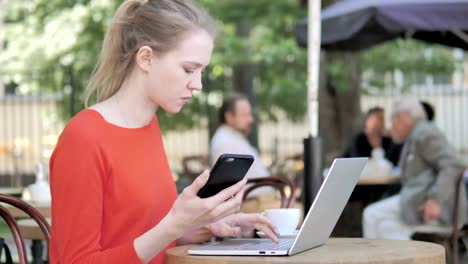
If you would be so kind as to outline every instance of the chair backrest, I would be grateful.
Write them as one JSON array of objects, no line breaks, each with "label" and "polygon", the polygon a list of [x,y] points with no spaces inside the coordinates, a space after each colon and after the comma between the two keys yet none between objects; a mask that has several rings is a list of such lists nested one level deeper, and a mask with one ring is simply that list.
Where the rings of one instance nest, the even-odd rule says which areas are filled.
[{"label": "chair backrest", "polygon": [[[0,203],[5,203],[15,207],[23,211],[33,219],[36,221],[43,233],[48,243],[50,237],[50,227],[45,218],[33,207],[27,203],[18,198],[4,194],[0,194]],[[8,225],[11,231],[18,251],[18,255],[20,264],[27,264],[28,262],[26,248],[21,234],[15,219],[11,214],[5,207],[0,204],[0,215],[5,221]]]},{"label": "chair backrest", "polygon": [[452,236],[457,236],[460,229],[459,222],[459,213],[460,195],[460,189],[464,183],[464,171],[463,171],[456,181],[455,191],[455,195],[453,213],[453,227]]},{"label": "chair backrest", "polygon": [[460,197],[460,188],[465,184],[464,179],[464,170],[456,180],[455,193],[455,197],[454,201],[452,229],[450,237],[446,237],[448,244],[448,239],[452,239],[452,251],[450,255],[452,260],[453,264],[459,264],[459,248],[458,244],[459,242],[459,238],[466,234],[466,226],[460,226],[459,219],[460,209],[459,211],[460,199],[467,199],[464,197]]},{"label": "chair backrest", "polygon": [[[281,208],[290,208],[294,206],[295,200],[295,187],[293,183],[289,179],[285,178],[270,176],[272,177],[264,177],[260,178],[248,179],[248,186],[244,193],[243,200],[247,198],[248,194],[254,190],[260,187],[270,186],[278,190],[281,196]],[[290,190],[286,193],[287,188]]]},{"label": "chair backrest", "polygon": [[[446,249],[446,252],[449,254],[451,261],[450,263],[457,264],[459,263],[459,239],[467,234],[466,225],[460,226],[459,220],[459,216],[460,212],[459,207],[461,199],[466,199],[466,197],[460,197],[460,188],[465,184],[464,179],[464,171],[458,177],[455,184],[454,201],[452,216],[453,218],[452,222],[452,226],[445,228],[441,229],[430,225],[428,229],[427,226],[422,226],[422,229],[416,229],[416,232],[413,237],[414,239],[427,241],[434,242],[433,238],[438,239],[442,239],[443,244]],[[430,237],[426,237],[427,234]]]}]

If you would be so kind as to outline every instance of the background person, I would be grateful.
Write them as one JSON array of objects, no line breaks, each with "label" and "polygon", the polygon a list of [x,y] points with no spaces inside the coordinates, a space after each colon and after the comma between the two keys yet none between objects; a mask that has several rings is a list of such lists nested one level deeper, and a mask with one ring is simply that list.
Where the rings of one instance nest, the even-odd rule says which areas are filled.
[{"label": "background person", "polygon": [[[399,165],[401,170],[401,182],[402,188],[399,194],[370,205],[363,212],[363,232],[365,238],[377,238],[410,240],[415,226],[424,224],[441,225],[451,225],[453,218],[455,184],[458,177],[464,171],[464,166],[457,158],[454,151],[450,146],[442,132],[431,122],[427,121],[423,107],[417,99],[410,97],[406,97],[394,103],[392,110],[392,135],[395,141],[404,143]],[[467,221],[467,199],[460,199],[460,205],[459,223],[463,226]],[[466,197],[465,185],[461,185],[460,197]]]},{"label": "background person", "polygon": [[384,109],[380,107],[373,107],[368,110],[365,115],[363,130],[353,137],[350,143],[345,150],[342,156],[345,157],[371,157],[372,150],[376,148],[382,148],[384,151],[386,159],[392,162],[393,166],[397,166],[402,146],[402,145],[394,143],[390,137],[386,135],[385,120]]},{"label": "background person", "polygon": [[210,143],[210,161],[213,166],[219,156],[225,153],[242,154],[248,154],[254,156],[254,161],[246,176],[248,178],[256,178],[269,176],[269,172],[263,164],[257,149],[251,145],[247,138],[251,131],[252,126],[255,121],[252,112],[252,107],[246,96],[239,94],[226,95],[219,111],[219,121],[220,125],[215,132]]}]

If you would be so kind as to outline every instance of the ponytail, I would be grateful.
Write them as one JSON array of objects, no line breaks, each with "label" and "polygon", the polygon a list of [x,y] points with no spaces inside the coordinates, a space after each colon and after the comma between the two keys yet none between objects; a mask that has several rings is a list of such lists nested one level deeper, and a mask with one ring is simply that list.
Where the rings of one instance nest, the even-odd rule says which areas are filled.
[{"label": "ponytail", "polygon": [[214,38],[216,34],[216,26],[212,19],[202,10],[188,0],[126,0],[118,9],[104,38],[102,50],[85,91],[84,98],[86,108],[91,97],[95,94],[97,103],[106,100],[119,90],[133,66],[135,53],[142,46],[146,45],[152,48],[157,53],[162,54],[176,47],[183,34],[191,30],[200,29],[206,30]]}]

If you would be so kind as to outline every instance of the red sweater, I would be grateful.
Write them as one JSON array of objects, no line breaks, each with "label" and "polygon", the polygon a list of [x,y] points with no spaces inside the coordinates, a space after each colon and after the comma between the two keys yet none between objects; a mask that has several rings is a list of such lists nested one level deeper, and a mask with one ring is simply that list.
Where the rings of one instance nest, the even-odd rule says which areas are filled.
[{"label": "red sweater", "polygon": [[[50,178],[52,198],[52,225],[50,245],[50,264],[91,263],[140,263],[133,245],[135,239],[159,223],[172,207],[177,194],[164,150],[161,134],[156,116],[145,127],[133,129],[120,127],[107,122],[97,111],[88,109],[80,112],[68,123],[61,135],[50,161]],[[151,263],[163,263],[165,248]],[[175,246],[175,241],[167,247]]]}]

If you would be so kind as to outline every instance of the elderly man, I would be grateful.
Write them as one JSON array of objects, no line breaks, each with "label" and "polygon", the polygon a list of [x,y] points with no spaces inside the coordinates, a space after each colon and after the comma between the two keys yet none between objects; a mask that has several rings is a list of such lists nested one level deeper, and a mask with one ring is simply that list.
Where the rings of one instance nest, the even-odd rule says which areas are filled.
[{"label": "elderly man", "polygon": [[[453,201],[456,179],[464,171],[464,165],[458,161],[453,150],[440,130],[431,122],[427,122],[423,108],[417,99],[408,97],[394,103],[392,111],[392,135],[395,141],[404,143],[399,163],[401,170],[401,180],[402,188],[399,194],[370,205],[363,212],[363,235],[367,238],[377,238],[409,240],[413,234],[415,226],[426,224],[437,225],[450,225],[452,221]],[[461,199],[459,219],[461,225],[467,222],[467,205],[465,199]],[[461,186],[461,197],[466,197],[465,187]]]},{"label": "elderly man", "polygon": [[254,156],[255,160],[247,174],[246,178],[256,178],[269,176],[269,173],[265,167],[261,162],[258,151],[249,142],[247,138],[251,131],[251,127],[254,121],[251,104],[245,96],[238,94],[232,94],[225,97],[222,105],[219,111],[219,119],[220,125],[216,131],[211,141],[210,148],[210,159],[212,166],[219,156],[224,153],[247,154]]}]

